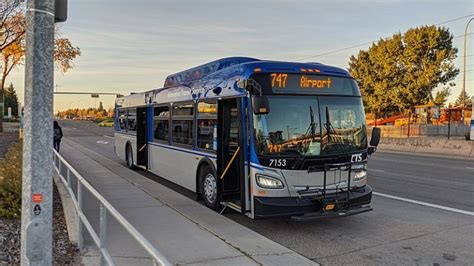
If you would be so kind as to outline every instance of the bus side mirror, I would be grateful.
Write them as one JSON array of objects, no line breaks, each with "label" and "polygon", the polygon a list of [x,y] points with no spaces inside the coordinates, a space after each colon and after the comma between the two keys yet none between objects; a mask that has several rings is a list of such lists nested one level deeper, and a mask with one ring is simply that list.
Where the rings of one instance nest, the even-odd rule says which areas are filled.
[{"label": "bus side mirror", "polygon": [[264,115],[268,114],[270,110],[269,107],[269,103],[268,98],[264,95],[254,95],[252,98],[252,102],[253,110],[254,114],[259,115]]},{"label": "bus side mirror", "polygon": [[372,129],[372,134],[370,142],[370,146],[368,149],[368,153],[371,154],[375,152],[378,145],[380,141],[381,133],[381,129],[376,127]]}]

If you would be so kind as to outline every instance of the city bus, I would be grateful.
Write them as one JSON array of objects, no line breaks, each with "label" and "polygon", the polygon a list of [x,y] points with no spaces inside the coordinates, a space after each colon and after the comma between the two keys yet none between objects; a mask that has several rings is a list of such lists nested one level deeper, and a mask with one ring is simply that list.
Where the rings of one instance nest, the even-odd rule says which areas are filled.
[{"label": "city bus", "polygon": [[470,135],[470,140],[474,140],[474,96],[471,97],[472,107],[471,115],[470,126],[470,130],[469,137]]},{"label": "city bus", "polygon": [[372,137],[369,144],[363,104],[357,84],[346,70],[317,63],[302,63],[270,61],[244,57],[232,57],[211,62],[168,76],[163,87],[122,97],[116,99],[115,126],[115,153],[133,169],[142,168],[190,191],[209,208],[219,211],[229,208],[255,219],[286,217],[300,221],[306,221],[327,217],[347,216],[372,210],[371,205],[372,188],[367,184],[367,159],[375,150],[380,138],[380,131],[376,127],[371,133]]}]

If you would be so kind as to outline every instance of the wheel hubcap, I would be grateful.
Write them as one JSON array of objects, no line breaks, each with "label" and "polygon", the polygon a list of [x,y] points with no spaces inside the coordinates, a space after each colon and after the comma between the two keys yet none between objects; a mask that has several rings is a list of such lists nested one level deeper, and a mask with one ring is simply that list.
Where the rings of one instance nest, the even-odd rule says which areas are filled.
[{"label": "wheel hubcap", "polygon": [[217,187],[216,180],[213,174],[207,174],[204,180],[204,193],[207,200],[211,203],[213,203],[216,199],[217,191]]}]

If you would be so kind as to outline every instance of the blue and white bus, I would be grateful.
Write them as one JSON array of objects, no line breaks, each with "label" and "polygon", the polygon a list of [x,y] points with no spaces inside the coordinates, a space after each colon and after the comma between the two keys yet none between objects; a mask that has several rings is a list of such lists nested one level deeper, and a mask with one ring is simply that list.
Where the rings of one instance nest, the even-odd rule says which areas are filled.
[{"label": "blue and white bus", "polygon": [[470,140],[474,140],[474,96],[471,97],[472,107],[471,115],[470,126]]},{"label": "blue and white bus", "polygon": [[370,206],[372,190],[367,183],[367,158],[376,148],[381,133],[375,129],[369,146],[363,104],[356,81],[345,70],[317,63],[299,63],[267,61],[244,57],[233,57],[218,60],[168,76],[162,88],[118,98],[116,102],[115,141],[115,152],[131,168],[142,168],[191,191],[211,209],[231,208],[255,219],[283,216],[302,221],[324,217],[345,216],[372,210]]}]

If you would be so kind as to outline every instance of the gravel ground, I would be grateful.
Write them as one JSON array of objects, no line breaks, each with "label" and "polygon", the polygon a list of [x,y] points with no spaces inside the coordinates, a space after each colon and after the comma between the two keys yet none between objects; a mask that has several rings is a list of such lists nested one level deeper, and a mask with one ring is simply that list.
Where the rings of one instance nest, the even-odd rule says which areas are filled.
[{"label": "gravel ground", "polygon": [[[67,229],[61,202],[57,189],[54,186],[53,217],[53,247],[54,265],[65,265],[78,264],[80,263],[79,250],[69,241]],[[20,240],[21,220],[7,220],[0,217],[0,265],[7,264],[19,264],[20,260]]]},{"label": "gravel ground", "polygon": [[12,143],[17,142],[18,142],[18,132],[0,132],[0,158],[3,158],[4,155]]}]

